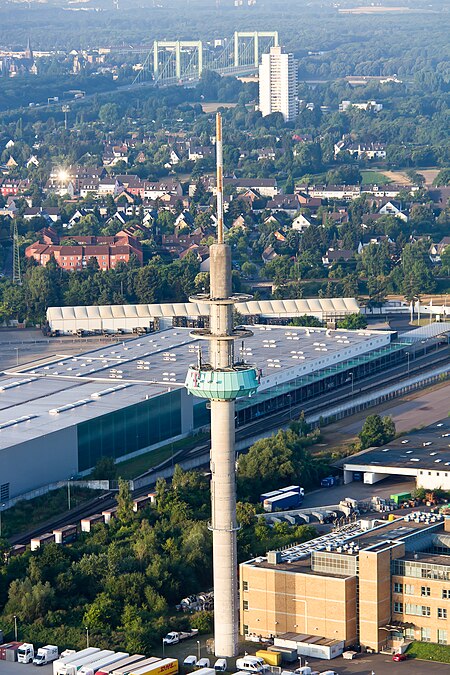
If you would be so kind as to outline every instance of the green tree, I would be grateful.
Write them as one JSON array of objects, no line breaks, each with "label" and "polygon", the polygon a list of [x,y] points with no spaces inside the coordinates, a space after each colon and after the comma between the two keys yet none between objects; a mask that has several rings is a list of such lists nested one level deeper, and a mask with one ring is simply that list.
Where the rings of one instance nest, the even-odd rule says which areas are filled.
[{"label": "green tree", "polygon": [[367,416],[359,436],[362,450],[371,447],[378,447],[392,440],[395,436],[395,425],[391,417],[385,417],[383,418],[377,414]]},{"label": "green tree", "polygon": [[343,319],[338,322],[337,327],[343,329],[352,330],[356,330],[365,329],[367,326],[367,321],[364,315],[358,313],[354,313],[347,316]]},{"label": "green tree", "polygon": [[119,486],[118,493],[116,498],[117,502],[117,517],[120,522],[124,524],[129,524],[133,517],[133,502],[128,481],[119,478]]}]

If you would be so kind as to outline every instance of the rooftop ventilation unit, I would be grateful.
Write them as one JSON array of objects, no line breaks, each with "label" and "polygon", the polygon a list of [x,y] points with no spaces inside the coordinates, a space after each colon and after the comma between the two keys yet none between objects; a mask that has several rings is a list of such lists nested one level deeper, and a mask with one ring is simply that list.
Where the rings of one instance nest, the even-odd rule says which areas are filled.
[{"label": "rooftop ventilation unit", "polygon": [[19,418],[2,423],[0,423],[0,430],[26,422],[38,417],[38,415],[28,415],[20,417]]},{"label": "rooftop ventilation unit", "polygon": [[40,378],[34,377],[30,378],[27,378],[23,380],[19,381],[15,381],[11,383],[0,386],[0,391],[4,391],[10,389],[15,388],[24,384],[28,384]]}]

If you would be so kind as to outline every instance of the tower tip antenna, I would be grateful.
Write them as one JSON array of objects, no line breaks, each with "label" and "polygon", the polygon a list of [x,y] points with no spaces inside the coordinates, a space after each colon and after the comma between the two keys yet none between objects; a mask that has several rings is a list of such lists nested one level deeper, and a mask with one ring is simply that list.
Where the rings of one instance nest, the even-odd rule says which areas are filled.
[{"label": "tower tip antenna", "polygon": [[222,130],[222,117],[220,111],[216,115],[216,174],[217,210],[217,241],[220,245],[224,240],[224,217],[223,194],[223,153]]}]

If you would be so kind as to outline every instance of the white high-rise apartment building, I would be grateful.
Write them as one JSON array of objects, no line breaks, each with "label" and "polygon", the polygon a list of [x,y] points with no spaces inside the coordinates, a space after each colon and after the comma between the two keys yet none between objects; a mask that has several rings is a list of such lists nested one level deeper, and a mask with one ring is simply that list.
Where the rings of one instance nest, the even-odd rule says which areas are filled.
[{"label": "white high-rise apartment building", "polygon": [[292,121],[297,116],[297,71],[295,59],[292,53],[284,53],[280,46],[270,48],[270,53],[262,54],[262,62],[259,68],[259,108],[263,116],[276,112],[282,113],[285,121]]}]

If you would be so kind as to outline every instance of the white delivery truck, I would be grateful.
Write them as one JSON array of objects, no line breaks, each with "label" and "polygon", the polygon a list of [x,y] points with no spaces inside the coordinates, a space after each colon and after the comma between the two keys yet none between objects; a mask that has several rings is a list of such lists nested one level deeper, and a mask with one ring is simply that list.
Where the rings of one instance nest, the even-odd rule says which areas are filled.
[{"label": "white delivery truck", "polygon": [[39,649],[33,660],[33,664],[38,666],[45,665],[58,659],[58,647],[54,645],[47,645]]},{"label": "white delivery truck", "polygon": [[262,658],[254,656],[245,656],[236,660],[236,666],[240,671],[244,671],[252,673],[261,673],[265,671],[267,667],[265,662]]},{"label": "white delivery truck", "polygon": [[56,675],[77,675],[77,672],[84,666],[90,664],[99,659],[109,655],[113,653],[112,650],[100,650],[93,654],[84,657],[80,659],[70,661],[62,666],[58,671]]},{"label": "white delivery truck", "polygon": [[78,652],[71,651],[67,654],[65,651],[62,655],[61,653],[61,657],[53,662],[53,675],[57,675],[60,669],[64,665],[77,660],[81,659],[86,656],[93,655],[97,654],[101,650],[98,648],[91,647],[85,649]]},{"label": "white delivery truck", "polygon": [[27,664],[32,662],[34,657],[34,648],[33,644],[29,643],[23,643],[17,650],[17,660],[19,663],[23,663]]},{"label": "white delivery truck", "polygon": [[113,653],[108,655],[94,661],[82,667],[79,671],[79,675],[94,675],[100,670],[104,667],[106,667],[116,662],[116,663],[129,656],[129,653],[121,652]]}]

